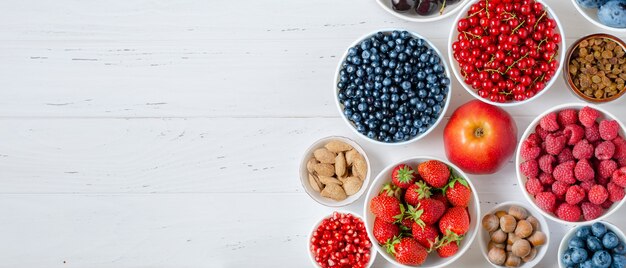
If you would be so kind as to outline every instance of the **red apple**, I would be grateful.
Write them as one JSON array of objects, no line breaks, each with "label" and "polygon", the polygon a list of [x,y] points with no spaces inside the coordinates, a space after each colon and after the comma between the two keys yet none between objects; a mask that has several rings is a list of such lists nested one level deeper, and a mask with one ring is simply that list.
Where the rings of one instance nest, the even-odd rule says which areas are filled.
[{"label": "red apple", "polygon": [[465,172],[473,174],[491,174],[497,172],[512,156],[517,146],[517,128],[513,119],[505,110],[478,100],[474,100],[460,106],[452,115],[444,130],[444,144],[447,158]]}]

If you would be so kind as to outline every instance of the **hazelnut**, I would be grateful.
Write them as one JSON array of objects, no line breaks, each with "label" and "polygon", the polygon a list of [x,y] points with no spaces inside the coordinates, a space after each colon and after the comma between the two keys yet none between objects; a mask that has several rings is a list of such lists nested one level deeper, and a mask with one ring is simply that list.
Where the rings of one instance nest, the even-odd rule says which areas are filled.
[{"label": "hazelnut", "polygon": [[546,235],[542,232],[541,231],[537,231],[529,237],[527,238],[530,243],[534,246],[538,246],[543,245],[545,244],[547,239]]},{"label": "hazelnut", "polygon": [[512,246],[512,253],[517,256],[521,258],[526,256],[530,253],[531,249],[531,245],[528,241],[524,239],[520,239],[515,242]]},{"label": "hazelnut", "polygon": [[504,249],[505,248],[504,244],[498,243],[492,242],[494,241],[489,241],[488,246],[487,245],[488,250],[490,250],[494,247],[500,248]]},{"label": "hazelnut", "polygon": [[531,261],[535,258],[537,254],[537,250],[536,248],[532,248],[529,254],[521,259],[525,262],[529,262]]},{"label": "hazelnut", "polygon": [[494,214],[499,218],[501,218],[503,216],[507,215],[507,212],[505,211],[498,211]]},{"label": "hazelnut", "polygon": [[506,267],[516,267],[520,266],[521,262],[521,258],[509,252],[508,254],[507,252],[507,256],[505,264]]},{"label": "hazelnut", "polygon": [[507,234],[505,233],[500,229],[498,229],[498,230],[492,233],[491,236],[491,241],[492,241],[496,243],[504,243],[507,239]]},{"label": "hazelnut", "polygon": [[519,206],[511,206],[509,209],[508,214],[514,217],[515,219],[520,220],[525,219],[528,217],[528,213],[527,210]]},{"label": "hazelnut", "polygon": [[521,238],[525,238],[531,235],[533,231],[533,227],[532,226],[528,221],[524,220],[520,220],[517,224],[515,231],[515,235]]},{"label": "hazelnut", "polygon": [[492,232],[498,229],[499,227],[499,222],[498,217],[492,214],[487,214],[489,215],[485,215],[482,220],[482,224],[483,228],[489,232]]},{"label": "hazelnut", "polygon": [[490,262],[496,265],[503,265],[507,259],[507,255],[504,249],[495,247],[488,251],[488,258]]},{"label": "hazelnut", "polygon": [[511,252],[512,250],[512,244],[507,244],[506,246],[506,250],[507,252]]},{"label": "hazelnut", "polygon": [[517,241],[523,238],[520,238],[513,233],[508,233],[507,244],[513,245],[511,244],[513,244]]},{"label": "hazelnut", "polygon": [[538,219],[533,216],[530,216],[526,218],[526,221],[530,223],[532,226],[533,230],[539,230],[539,223]]},{"label": "hazelnut", "polygon": [[509,215],[505,215],[501,217],[500,218],[500,227],[504,232],[509,233],[514,232],[517,223],[515,218],[513,216]]}]

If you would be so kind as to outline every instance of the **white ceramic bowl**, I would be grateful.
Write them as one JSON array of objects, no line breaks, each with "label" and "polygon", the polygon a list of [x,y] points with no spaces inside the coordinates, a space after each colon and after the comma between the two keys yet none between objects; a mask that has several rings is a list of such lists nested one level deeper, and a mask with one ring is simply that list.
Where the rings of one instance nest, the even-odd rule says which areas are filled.
[{"label": "white ceramic bowl", "polygon": [[[391,181],[391,173],[394,167],[402,163],[409,165],[414,168],[420,163],[430,160],[437,160],[446,164],[452,168],[453,172],[467,181],[472,191],[472,198],[468,207],[468,211],[470,216],[470,227],[464,238],[461,242],[458,252],[453,256],[446,258],[440,258],[435,252],[431,252],[424,264],[418,267],[433,268],[446,267],[462,256],[470,247],[478,231],[480,219],[480,204],[476,189],[465,173],[456,166],[444,160],[435,157],[427,156],[416,156],[390,165],[380,172],[374,180],[367,194],[364,206],[364,215],[366,227],[369,237],[373,237],[373,226],[375,217],[370,210],[369,205],[372,198],[378,195],[384,184]],[[387,260],[397,267],[415,267],[401,264],[396,261],[393,256],[390,255],[373,239],[373,247]]]},{"label": "white ceramic bowl", "polygon": [[[561,257],[565,252],[568,248],[568,244],[571,239],[575,236],[576,232],[580,227],[585,226],[589,226],[590,224],[580,225],[570,229],[565,235],[561,241],[559,246],[557,258],[558,260],[558,267],[563,268],[567,267],[562,263]],[[613,231],[617,235],[621,241],[626,241],[626,237],[622,231],[616,226],[610,223],[605,221],[601,221],[607,228],[607,230]]]},{"label": "white ceramic bowl", "polygon": [[[508,211],[511,206],[518,206],[523,208],[527,210],[530,215],[535,217],[539,222],[540,227],[539,231],[543,232],[546,236],[546,242],[544,245],[537,247],[538,249],[536,257],[531,261],[526,263],[522,263],[521,268],[528,268],[535,267],[542,259],[545,255],[548,249],[550,238],[550,234],[549,227],[546,221],[542,215],[538,213],[535,209],[531,208],[527,205],[519,202],[510,201],[508,202],[500,203],[483,215],[492,214],[500,210]],[[491,239],[489,233],[481,227],[479,233],[480,248],[485,260],[489,263],[494,267],[499,268],[504,266],[495,265],[489,261],[487,248],[489,240]],[[482,221],[482,217],[480,220]]]},{"label": "white ceramic bowl", "polygon": [[558,78],[561,72],[565,59],[565,52],[567,48],[566,45],[564,32],[561,21],[557,18],[556,13],[542,0],[535,0],[540,3],[543,4],[549,15],[548,17],[554,19],[557,24],[557,28],[556,28],[561,36],[561,43],[557,52],[559,63],[559,67],[550,81],[546,83],[546,87],[531,98],[521,101],[512,101],[503,103],[493,102],[488,99],[480,97],[476,91],[471,85],[466,84],[461,74],[459,65],[453,55],[452,45],[457,39],[459,33],[457,27],[459,20],[467,16],[468,11],[472,5],[482,0],[472,0],[464,6],[457,16],[450,32],[448,47],[448,57],[453,71],[459,82],[465,89],[468,92],[475,98],[487,103],[497,106],[505,106],[503,107],[521,105],[537,99],[551,88]]},{"label": "white ceramic bowl", "polygon": [[535,127],[539,124],[540,119],[552,112],[557,112],[566,109],[574,109],[579,110],[586,106],[592,107],[601,113],[600,119],[607,119],[616,120],[619,124],[621,129],[619,133],[622,137],[626,137],[626,129],[620,120],[615,116],[609,112],[595,105],[582,103],[568,103],[566,104],[558,105],[546,111],[534,119],[530,124],[520,139],[516,153],[516,167],[515,167],[518,180],[518,184],[525,197],[531,205],[543,215],[549,219],[565,225],[580,224],[586,224],[601,220],[613,214],[623,205],[626,200],[626,198],[613,204],[610,208],[606,210],[604,214],[598,218],[591,221],[568,222],[558,218],[552,213],[545,211],[536,205],[534,197],[532,196],[526,191],[525,186],[527,178],[521,174],[519,165],[525,160],[521,158],[520,149],[524,140],[535,131]]},{"label": "white ceramic bowl", "polygon": [[452,15],[460,10],[469,0],[462,0],[457,3],[445,8],[443,13],[441,14],[438,12],[434,14],[426,16],[419,15],[415,12],[413,8],[408,11],[404,13],[397,12],[393,9],[392,5],[391,0],[377,0],[378,3],[384,10],[398,18],[414,22],[427,22],[438,21],[446,18]]},{"label": "white ceramic bowl", "polygon": [[[307,194],[318,203],[330,207],[339,207],[348,205],[359,199],[365,192],[369,184],[371,176],[371,165],[368,156],[358,143],[348,138],[339,136],[330,136],[316,141],[308,148],[302,158],[300,166],[300,175],[301,183]],[[367,174],[364,180],[361,188],[356,194],[352,195],[341,201],[336,201],[330,198],[322,197],[320,193],[312,189],[308,180],[308,172],[306,166],[309,159],[313,156],[313,152],[317,149],[324,147],[325,144],[333,140],[338,140],[346,143],[350,145],[360,153],[366,161],[368,168]]]},{"label": "white ceramic bowl", "polygon": [[[322,218],[317,222],[315,224],[312,228],[307,237],[307,250],[309,258],[314,268],[315,267],[322,267],[315,261],[315,257],[313,253],[310,248],[311,244],[311,239],[313,235],[313,232],[317,229],[324,219],[331,218],[334,212]],[[370,249],[370,259],[366,267],[367,268],[372,266],[375,260],[376,256],[376,252],[373,247],[371,248]],[[353,212],[352,212],[340,210],[338,211],[334,211],[336,212],[344,214],[350,214],[364,222],[363,218],[359,215]],[[369,235],[367,236],[372,237],[372,236],[368,234]],[[370,238],[370,242],[371,241],[373,240]]]},{"label": "white ceramic bowl", "polygon": [[381,29],[364,35],[353,42],[343,54],[336,69],[335,76],[333,82],[333,93],[336,106],[341,116],[350,129],[359,136],[367,140],[377,144],[388,145],[405,145],[416,141],[428,135],[432,130],[436,128],[443,118],[449,106],[451,95],[451,83],[448,87],[448,92],[446,97],[444,106],[442,108],[439,116],[435,123],[429,127],[430,128],[420,135],[418,135],[413,138],[406,141],[398,142],[392,142],[388,143],[372,139],[364,135],[357,131],[353,123],[344,115],[342,105],[338,98],[338,92],[337,83],[338,83],[343,62],[346,60],[349,48],[354,47],[362,41],[374,35],[379,32],[389,33],[395,30],[402,32],[403,31],[409,32],[413,37],[423,39],[428,47],[432,48],[440,57],[442,63],[445,69],[446,76],[450,79],[452,79],[449,67],[441,52],[436,47],[434,44],[424,37],[412,31],[400,29]]},{"label": "white ceramic bowl", "polygon": [[598,9],[585,8],[579,5],[576,1],[577,0],[571,0],[572,3],[579,13],[586,19],[596,26],[606,30],[608,30],[621,33],[626,33],[626,28],[617,28],[608,26],[601,23],[598,17],[597,12],[598,14]]}]

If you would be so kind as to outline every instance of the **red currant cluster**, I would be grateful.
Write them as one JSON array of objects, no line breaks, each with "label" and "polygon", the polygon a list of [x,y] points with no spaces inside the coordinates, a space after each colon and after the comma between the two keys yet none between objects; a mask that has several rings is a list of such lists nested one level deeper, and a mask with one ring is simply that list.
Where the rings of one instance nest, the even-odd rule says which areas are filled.
[{"label": "red currant cluster", "polygon": [[557,55],[562,36],[554,29],[558,26],[555,20],[549,17],[544,5],[533,0],[482,0],[471,6],[466,17],[459,20],[457,27],[459,34],[456,41],[452,44],[453,54],[458,63],[465,83],[472,86],[477,92],[480,97],[496,102],[522,101],[531,98],[540,91],[544,89],[547,83],[555,74],[559,66]]},{"label": "red currant cluster", "polygon": [[363,221],[351,214],[346,214],[334,212],[332,216],[323,220],[316,230],[313,233],[310,243],[310,251],[314,254],[316,262],[322,267],[366,267],[371,257],[371,243],[368,237]]}]

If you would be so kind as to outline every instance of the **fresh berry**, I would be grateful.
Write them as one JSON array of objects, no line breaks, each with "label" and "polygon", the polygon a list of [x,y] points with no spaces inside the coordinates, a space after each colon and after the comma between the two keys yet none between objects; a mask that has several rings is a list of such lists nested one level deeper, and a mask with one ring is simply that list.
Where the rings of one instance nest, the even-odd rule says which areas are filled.
[{"label": "fresh berry", "polygon": [[626,194],[624,187],[622,187],[618,185],[611,182],[607,184],[607,190],[609,193],[609,200],[612,202],[618,202],[622,200]]},{"label": "fresh berry", "polygon": [[412,227],[414,222],[415,222],[414,220],[407,217],[406,217],[402,219],[399,226],[401,232],[411,232]]},{"label": "fresh berry", "polygon": [[441,201],[430,198],[421,199],[416,207],[409,205],[405,216],[415,221],[420,225],[430,225],[434,224],[439,220],[446,210],[444,205]]},{"label": "fresh berry", "polygon": [[469,231],[470,218],[466,208],[462,207],[450,207],[444,214],[441,218],[439,222],[439,229],[441,233],[445,234],[449,231],[453,232],[458,235],[463,235]]},{"label": "fresh berry", "polygon": [[427,183],[431,186],[436,188],[440,188],[444,187],[447,183],[450,176],[450,170],[447,165],[439,161],[435,160],[430,160],[425,162],[418,165],[418,172],[421,178]]},{"label": "fresh berry", "polygon": [[406,237],[404,238],[398,238],[393,241],[387,248],[387,252],[394,256],[397,262],[407,265],[420,265],[424,263],[427,257],[428,253],[426,249],[422,246],[413,238]]},{"label": "fresh berry", "polygon": [[572,154],[576,159],[587,159],[591,158],[594,154],[594,147],[586,140],[584,139],[580,141],[573,147]]},{"label": "fresh berry", "polygon": [[545,142],[545,149],[548,154],[554,155],[558,155],[563,149],[567,144],[568,139],[565,135],[561,134],[551,133],[546,137]]},{"label": "fresh berry", "polygon": [[538,125],[535,128],[535,133],[538,134],[541,139],[541,140],[545,140],[545,139],[550,132],[549,132],[541,127],[542,126]]},{"label": "fresh berry", "polygon": [[449,202],[453,206],[464,207],[468,207],[471,197],[471,190],[466,180],[462,178],[454,176],[454,178],[445,186],[444,191],[446,197]]},{"label": "fresh berry", "polygon": [[542,173],[539,175],[539,179],[543,185],[552,185],[555,181],[555,180],[551,174],[547,173]]},{"label": "fresh berry", "polygon": [[613,160],[601,160],[597,167],[599,177],[603,178],[607,178],[611,177],[615,170],[617,170],[617,163]]},{"label": "fresh berry", "polygon": [[596,181],[596,184],[601,185],[606,187],[606,185],[610,182],[611,178],[609,177],[610,178],[597,177],[595,181]]},{"label": "fresh berry", "polygon": [[605,160],[610,159],[613,157],[615,150],[615,145],[610,141],[602,141],[595,149],[595,157],[600,160]]},{"label": "fresh berry", "polygon": [[441,201],[444,205],[446,209],[450,207],[450,202],[449,204],[448,200],[442,192],[438,192],[434,194],[430,197],[433,199]]},{"label": "fresh berry", "polygon": [[606,209],[610,208],[613,204],[614,202],[609,199],[611,198],[607,199],[604,203],[603,202],[600,206],[605,209]]},{"label": "fresh berry", "polygon": [[619,136],[611,141],[615,144],[615,149],[614,158],[617,159],[621,159],[626,158],[626,140]]},{"label": "fresh berry", "polygon": [[553,174],[552,174],[555,180],[560,181],[561,181],[568,184],[568,185],[572,184],[576,182],[576,180],[574,176],[574,168],[576,164],[573,160],[568,162],[562,163],[558,165],[554,168]]},{"label": "fresh berry", "polygon": [[594,180],[589,180],[591,181],[584,181],[579,184],[583,189],[587,192],[596,184]]},{"label": "fresh berry", "polygon": [[577,162],[574,170],[574,174],[576,178],[580,181],[584,181],[593,180],[595,177],[595,172],[593,168],[587,159],[582,159]]},{"label": "fresh berry", "polygon": [[594,142],[600,140],[600,136],[598,124],[596,123],[591,126],[585,128],[585,139],[586,139],[590,142]]},{"label": "fresh berry", "polygon": [[450,257],[454,255],[458,252],[460,240],[461,241],[463,237],[464,236],[460,236],[452,232],[448,232],[440,241],[438,245],[437,246],[437,252],[439,257],[444,258]]},{"label": "fresh berry", "polygon": [[539,172],[539,168],[538,164],[536,160],[528,160],[520,164],[520,170],[523,175],[530,178],[535,178],[537,177]]},{"label": "fresh berry", "polygon": [[374,220],[373,233],[375,238],[379,244],[385,244],[392,240],[395,237],[400,235],[400,231],[399,227],[395,224],[386,222],[378,217]]},{"label": "fresh berry", "polygon": [[563,203],[559,205],[560,206],[556,209],[556,213],[557,217],[563,220],[571,222],[575,222],[579,221],[580,218],[582,213],[580,207],[566,203]]},{"label": "fresh berry", "polygon": [[431,188],[424,183],[424,182],[420,180],[413,184],[407,189],[405,194],[404,197],[405,202],[413,206],[417,206],[418,202],[420,199],[429,198],[431,195]]},{"label": "fresh berry", "polygon": [[621,167],[621,168],[614,171],[611,178],[611,182],[621,187],[626,187],[626,167]]},{"label": "fresh berry", "polygon": [[393,183],[400,188],[405,189],[409,188],[415,181],[416,177],[415,171],[409,166],[405,164],[401,164],[397,166],[392,170],[392,175],[391,175]]},{"label": "fresh berry", "polygon": [[538,160],[538,165],[540,169],[544,172],[548,173],[552,173],[553,172],[554,164],[556,163],[556,159],[553,155],[548,154],[541,156]]},{"label": "fresh berry", "polygon": [[587,221],[593,220],[599,217],[604,213],[604,209],[600,206],[599,205],[588,202],[583,202],[581,205],[582,213],[584,220]]},{"label": "fresh berry", "polygon": [[568,188],[565,197],[566,202],[570,204],[575,205],[584,200],[585,198],[585,191],[582,187],[577,185],[573,185]]},{"label": "fresh berry", "polygon": [[427,249],[432,249],[439,241],[439,232],[434,225],[427,225],[421,226],[415,222],[413,223],[412,232],[413,238],[417,240],[418,243]]},{"label": "fresh berry", "polygon": [[565,147],[557,157],[558,163],[562,163],[567,162],[573,160],[575,160],[575,158],[573,155],[572,151],[569,147]]},{"label": "fresh berry", "polygon": [[626,166],[626,157],[624,158],[620,158],[616,159],[617,162],[619,167],[623,167]]},{"label": "fresh berry", "polygon": [[532,194],[530,195],[535,195],[543,191],[543,186],[540,180],[535,178],[529,178],[526,182],[525,187],[528,193]]},{"label": "fresh berry", "polygon": [[544,192],[537,194],[535,197],[535,202],[537,206],[546,211],[550,212],[554,212],[556,207],[556,196],[551,192]]},{"label": "fresh berry", "polygon": [[560,181],[555,181],[552,185],[551,189],[552,191],[557,197],[565,195],[570,184]]},{"label": "fresh berry", "polygon": [[618,135],[618,134],[620,127],[618,122],[614,120],[602,120],[599,124],[599,128],[600,136],[603,140],[608,141],[615,139]]},{"label": "fresh berry", "polygon": [[568,137],[568,141],[567,144],[570,145],[574,145],[584,138],[585,136],[585,130],[584,128],[580,126],[575,124],[570,124],[572,125],[567,125],[563,131],[564,135]]},{"label": "fresh berry", "polygon": [[520,153],[522,158],[527,160],[536,159],[541,153],[541,148],[537,145],[527,140],[522,143],[520,150]]},{"label": "fresh berry", "polygon": [[384,195],[394,197],[399,200],[402,194],[402,189],[398,187],[392,183],[385,183],[381,191],[380,190],[379,195]]},{"label": "fresh berry", "polygon": [[584,126],[588,127],[594,124],[596,120],[600,115],[598,111],[588,106],[586,106],[581,109],[578,114],[580,123]]},{"label": "fresh berry", "polygon": [[589,190],[588,195],[588,199],[591,203],[599,205],[606,201],[609,196],[609,194],[606,188],[601,185],[595,185]]},{"label": "fresh berry", "polygon": [[559,111],[558,116],[558,121],[561,126],[565,126],[578,123],[578,111],[573,109],[567,109]]},{"label": "fresh berry", "polygon": [[553,132],[559,129],[559,125],[557,121],[557,117],[556,113],[552,112],[540,119],[539,123],[541,127],[545,130],[549,132]]},{"label": "fresh berry", "polygon": [[541,137],[536,133],[532,133],[527,137],[526,141],[532,144],[533,145],[537,146],[541,144],[543,142],[543,138]]},{"label": "fresh berry", "polygon": [[380,195],[373,198],[370,203],[370,209],[375,216],[386,222],[391,223],[401,220],[404,212],[403,206],[397,198],[390,196],[384,195]]}]

